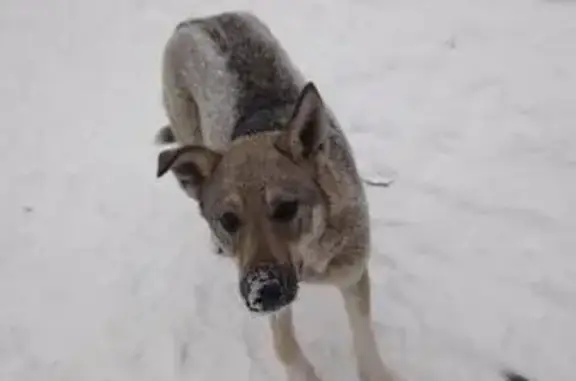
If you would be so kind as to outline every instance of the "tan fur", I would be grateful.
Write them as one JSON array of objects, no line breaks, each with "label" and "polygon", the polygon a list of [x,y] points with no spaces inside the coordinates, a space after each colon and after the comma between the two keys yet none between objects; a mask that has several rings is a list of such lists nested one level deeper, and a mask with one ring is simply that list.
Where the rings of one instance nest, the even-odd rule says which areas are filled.
[{"label": "tan fur", "polygon": [[[188,196],[199,203],[203,218],[209,223],[214,238],[224,251],[236,259],[240,275],[261,264],[272,263],[295,274],[300,282],[331,284],[340,288],[350,325],[361,381],[391,381],[395,379],[380,358],[371,324],[370,279],[367,267],[370,245],[368,206],[349,145],[333,114],[312,83],[306,83],[268,28],[254,16],[246,13],[228,13],[208,18],[189,20],[180,25],[168,42],[164,56],[163,81],[164,103],[172,132],[162,131],[163,136],[173,136],[180,147],[165,150],[158,155],[158,177],[171,171]],[[291,307],[289,305],[270,315],[274,346],[279,361],[285,366],[289,381],[319,381],[318,376],[302,351],[294,335]],[[251,100],[249,92],[259,90],[280,96],[294,88],[299,98],[273,109],[274,119],[265,123],[277,123],[285,126],[231,139],[236,123],[244,117],[241,105]],[[289,222],[281,223],[272,218],[278,206],[288,200],[298,200],[297,216]],[[238,218],[239,228],[232,233],[226,230],[224,216],[227,212]],[[265,62],[275,62],[277,77],[272,78],[259,74]],[[253,57],[247,46],[259,46],[263,58]],[[247,75],[253,85],[248,88]]]}]

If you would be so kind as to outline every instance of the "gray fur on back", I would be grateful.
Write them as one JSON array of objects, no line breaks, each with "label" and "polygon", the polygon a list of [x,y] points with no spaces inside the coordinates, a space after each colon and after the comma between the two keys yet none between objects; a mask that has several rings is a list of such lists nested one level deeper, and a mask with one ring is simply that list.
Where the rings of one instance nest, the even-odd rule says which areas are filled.
[{"label": "gray fur on back", "polygon": [[236,103],[235,107],[238,118],[231,135],[231,140],[256,133],[281,129],[289,116],[297,99],[303,82],[300,74],[296,71],[285,53],[266,25],[249,13],[229,12],[201,19],[188,20],[180,24],[177,29],[194,24],[200,26],[207,34],[225,59],[227,70],[236,77],[237,83]]}]

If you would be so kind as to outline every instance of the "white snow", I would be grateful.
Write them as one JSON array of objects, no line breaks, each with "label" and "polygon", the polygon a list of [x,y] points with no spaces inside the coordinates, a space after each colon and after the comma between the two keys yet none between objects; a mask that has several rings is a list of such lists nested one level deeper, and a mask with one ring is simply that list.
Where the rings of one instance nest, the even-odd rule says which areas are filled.
[{"label": "white snow", "polygon": [[[165,120],[160,101],[160,58],[163,45],[175,24],[185,17],[235,9],[250,9],[266,20],[307,75],[315,81],[347,130],[363,174],[395,179],[391,188],[369,188],[374,234],[374,254],[371,262],[376,329],[385,362],[409,381],[497,381],[503,367],[511,367],[538,381],[574,381],[576,364],[576,1],[514,0],[339,0],[241,1],[127,0],[123,1],[3,0],[0,4],[0,175],[0,377],[0,381],[135,381],[284,380],[282,370],[272,354],[267,319],[251,316],[239,299],[233,261],[213,255],[207,228],[174,181],[155,180],[156,152],[152,137]],[[337,292],[330,288],[305,288],[296,309],[297,332],[306,352],[325,381],[356,381],[345,316]]]}]

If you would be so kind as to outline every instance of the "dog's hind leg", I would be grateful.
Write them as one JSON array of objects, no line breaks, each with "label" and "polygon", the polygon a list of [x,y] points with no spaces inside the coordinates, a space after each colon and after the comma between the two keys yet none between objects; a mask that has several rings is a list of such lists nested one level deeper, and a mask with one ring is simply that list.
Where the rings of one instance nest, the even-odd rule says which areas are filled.
[{"label": "dog's hind leg", "polygon": [[170,124],[162,128],[156,135],[156,141],[161,140],[165,143],[177,143],[181,145],[190,144],[202,145],[201,119],[197,103],[191,91],[185,64],[189,58],[186,53],[193,47],[187,34],[176,31],[167,42],[164,50],[162,66],[162,99],[164,108]]},{"label": "dog's hind leg", "polygon": [[295,337],[294,330],[291,307],[288,306],[270,317],[273,341],[276,354],[278,358],[286,369],[288,381],[320,381],[308,359],[304,355]]},{"label": "dog's hind leg", "polygon": [[155,135],[154,140],[155,143],[160,145],[171,144],[175,143],[176,139],[170,125],[165,125],[159,129]]},{"label": "dog's hind leg", "polygon": [[164,144],[171,143],[199,145],[203,145],[199,114],[196,102],[185,90],[179,90],[174,88],[164,89],[164,106],[166,110],[169,121],[169,125],[162,128],[156,133],[156,141]]},{"label": "dog's hind leg", "polygon": [[367,268],[357,283],[340,288],[342,294],[351,329],[355,355],[359,372],[360,381],[394,381],[395,379],[390,370],[387,369],[380,356],[377,346],[372,327],[370,278]]}]

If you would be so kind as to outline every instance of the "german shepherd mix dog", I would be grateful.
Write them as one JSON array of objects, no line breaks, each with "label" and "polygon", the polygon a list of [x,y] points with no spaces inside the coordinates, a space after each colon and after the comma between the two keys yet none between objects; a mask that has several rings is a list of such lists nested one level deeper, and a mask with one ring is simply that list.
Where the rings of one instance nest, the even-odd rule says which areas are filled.
[{"label": "german shepherd mix dog", "polygon": [[361,381],[390,381],[394,379],[381,360],[371,325],[370,281],[367,263],[370,250],[369,216],[363,185],[357,171],[352,151],[342,130],[314,84],[306,81],[266,25],[253,14],[242,12],[230,12],[204,18],[190,19],[179,24],[165,46],[163,61],[163,102],[170,123],[156,135],[158,143],[177,143],[177,147],[164,149],[158,156],[157,177],[171,171],[186,194],[198,202],[202,216],[208,223],[221,252],[234,258],[238,266],[240,293],[250,311],[268,314],[273,334],[273,343],[278,359],[283,363],[290,381],[315,381],[319,379],[295,338],[290,304],[295,301],[300,282],[332,284],[340,289],[352,331],[355,354]]},{"label": "german shepherd mix dog", "polygon": [[371,320],[370,278],[367,266],[370,250],[370,227],[367,201],[350,146],[334,115],[324,102],[316,86],[305,80],[266,25],[254,15],[244,12],[228,12],[209,17],[190,19],[179,24],[166,44],[163,59],[163,100],[169,123],[156,134],[156,141],[162,144],[176,143],[176,147],[166,147],[158,156],[157,177],[172,172],[184,192],[198,203],[202,216],[208,223],[220,253],[231,256],[238,264],[240,293],[249,311],[269,315],[275,353],[286,369],[288,381],[319,381],[316,372],[302,351],[294,335],[291,306],[296,299],[300,283],[332,284],[341,291],[352,334],[360,381],[392,381],[396,379],[381,360],[374,336]]}]

